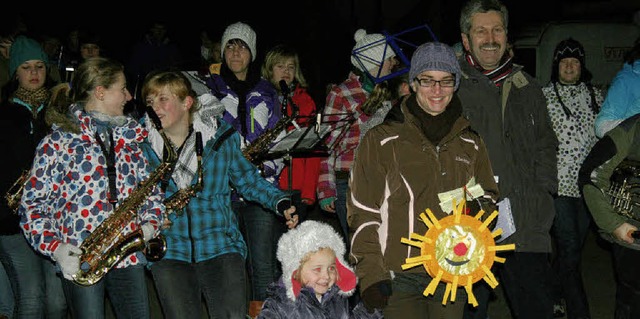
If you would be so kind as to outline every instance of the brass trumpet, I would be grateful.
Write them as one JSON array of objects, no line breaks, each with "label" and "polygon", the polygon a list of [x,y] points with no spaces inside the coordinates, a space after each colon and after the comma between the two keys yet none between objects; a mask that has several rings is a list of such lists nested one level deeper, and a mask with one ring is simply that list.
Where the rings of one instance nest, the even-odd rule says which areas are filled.
[{"label": "brass trumpet", "polygon": [[640,221],[640,194],[640,162],[625,160],[615,168],[610,180],[611,181],[609,189],[605,193],[609,196],[610,202],[616,213],[633,220]]}]

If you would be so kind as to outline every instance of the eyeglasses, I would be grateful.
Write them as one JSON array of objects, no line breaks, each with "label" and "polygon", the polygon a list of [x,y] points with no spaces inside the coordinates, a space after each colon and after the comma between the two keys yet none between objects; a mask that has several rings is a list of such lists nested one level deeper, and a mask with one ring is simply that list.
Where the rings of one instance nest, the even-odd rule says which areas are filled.
[{"label": "eyeglasses", "polygon": [[436,83],[440,85],[440,87],[447,88],[454,87],[455,85],[455,79],[451,79],[435,80],[428,78],[419,79],[421,78],[415,78],[414,81],[417,81],[421,87],[435,87]]}]

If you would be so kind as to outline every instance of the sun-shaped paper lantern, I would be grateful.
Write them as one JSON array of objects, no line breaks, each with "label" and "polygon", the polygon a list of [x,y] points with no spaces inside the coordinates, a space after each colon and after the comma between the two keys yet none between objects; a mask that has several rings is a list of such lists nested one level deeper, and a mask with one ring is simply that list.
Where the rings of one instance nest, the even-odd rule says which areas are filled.
[{"label": "sun-shaped paper lantern", "polygon": [[446,290],[441,304],[446,304],[448,299],[455,302],[457,287],[463,286],[468,295],[468,302],[474,306],[478,305],[472,290],[472,285],[483,278],[494,290],[498,283],[496,278],[490,270],[494,262],[504,263],[505,258],[496,256],[496,251],[515,250],[515,244],[501,245],[496,245],[494,239],[502,234],[502,229],[495,229],[492,233],[487,227],[497,216],[499,212],[495,211],[483,222],[479,219],[484,215],[483,209],[474,216],[463,214],[466,202],[462,201],[458,206],[454,205],[454,210],[452,214],[438,220],[429,209],[419,215],[421,220],[428,228],[427,232],[423,235],[415,233],[410,234],[410,239],[402,238],[401,242],[421,249],[420,256],[407,258],[402,266],[403,270],[422,265],[429,275],[433,278],[423,293],[426,296],[433,295],[440,281],[446,282]]}]

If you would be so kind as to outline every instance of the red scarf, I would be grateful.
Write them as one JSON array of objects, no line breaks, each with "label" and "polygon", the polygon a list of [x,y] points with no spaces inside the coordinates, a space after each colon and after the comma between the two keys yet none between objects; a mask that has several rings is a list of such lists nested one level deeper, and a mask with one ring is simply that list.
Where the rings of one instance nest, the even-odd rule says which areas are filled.
[{"label": "red scarf", "polygon": [[500,87],[509,74],[513,71],[513,67],[512,56],[506,51],[501,60],[500,65],[496,68],[492,70],[485,70],[474,58],[469,52],[465,52],[465,57],[468,63],[488,77],[493,81],[496,86]]}]

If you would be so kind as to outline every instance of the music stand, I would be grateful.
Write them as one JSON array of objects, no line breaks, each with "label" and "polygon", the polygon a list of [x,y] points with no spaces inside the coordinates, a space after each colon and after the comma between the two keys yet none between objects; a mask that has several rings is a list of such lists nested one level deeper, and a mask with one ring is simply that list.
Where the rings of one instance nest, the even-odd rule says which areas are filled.
[{"label": "music stand", "polygon": [[321,157],[329,155],[326,151],[321,149],[322,145],[320,142],[327,136],[331,128],[328,124],[320,124],[318,131],[313,124],[306,127],[297,128],[286,133],[281,139],[277,140],[270,148],[265,157],[270,158],[277,158],[289,156],[294,157]]},{"label": "music stand", "polygon": [[[312,120],[306,127],[298,127],[286,133],[282,138],[278,138],[265,154],[261,158],[262,160],[283,158],[285,167],[289,167],[288,178],[288,187],[289,199],[293,204],[293,194],[292,187],[293,181],[292,158],[317,157],[325,157],[329,156],[329,152],[341,139],[355,119],[352,114],[348,113],[340,114],[324,115],[318,114],[311,116]],[[341,131],[337,139],[330,145],[325,145],[324,141],[332,131]],[[337,116],[342,116],[338,120],[332,120],[322,121],[322,117]]]},{"label": "music stand", "polygon": [[[286,133],[283,137],[276,140],[270,147],[266,154],[261,157],[261,159],[275,159],[282,158],[285,166],[289,168],[287,181],[288,181],[287,191],[289,195],[289,199],[296,207],[301,208],[305,206],[294,204],[293,179],[293,169],[292,158],[315,157],[327,157],[328,153],[325,149],[324,144],[320,142],[329,134],[331,127],[326,125],[320,125],[317,130],[315,125],[310,125],[306,127],[298,127]],[[300,196],[295,196],[296,202],[298,202]],[[301,218],[307,214],[299,214]],[[302,210],[300,213],[304,213]]]}]

